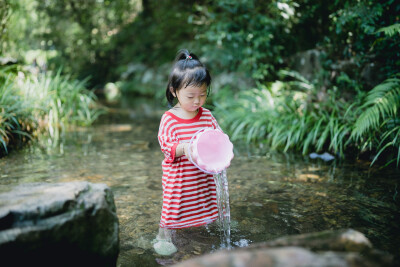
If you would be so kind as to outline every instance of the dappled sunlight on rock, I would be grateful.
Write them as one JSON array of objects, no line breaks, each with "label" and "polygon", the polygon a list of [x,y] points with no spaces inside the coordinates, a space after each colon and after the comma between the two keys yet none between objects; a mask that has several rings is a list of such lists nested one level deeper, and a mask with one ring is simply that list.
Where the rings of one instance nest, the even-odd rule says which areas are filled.
[{"label": "dappled sunlight on rock", "polygon": [[107,127],[100,127],[99,131],[100,130],[103,130],[109,132],[123,132],[132,131],[132,125],[128,124],[121,124],[117,125],[107,125]]},{"label": "dappled sunlight on rock", "polygon": [[296,176],[296,179],[300,181],[309,182],[313,182],[324,179],[321,176],[313,174],[300,174]]},{"label": "dappled sunlight on rock", "polygon": [[316,195],[324,197],[327,197],[327,194],[324,192],[316,192]]}]

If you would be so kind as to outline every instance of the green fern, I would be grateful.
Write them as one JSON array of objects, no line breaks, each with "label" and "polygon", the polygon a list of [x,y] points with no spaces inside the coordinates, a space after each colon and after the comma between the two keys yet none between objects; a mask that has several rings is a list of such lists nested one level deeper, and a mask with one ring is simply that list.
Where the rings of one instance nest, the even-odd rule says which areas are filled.
[{"label": "green fern", "polygon": [[387,165],[397,160],[397,166],[399,166],[400,158],[400,142],[399,138],[400,130],[400,120],[398,116],[400,109],[400,79],[396,77],[388,79],[371,90],[368,94],[364,103],[359,109],[361,115],[357,120],[354,126],[351,137],[355,142],[359,142],[361,146],[361,150],[367,149],[371,150],[376,149],[377,153],[371,163],[373,165],[383,152],[392,149],[396,150],[397,156],[388,160]]},{"label": "green fern", "polygon": [[[352,137],[359,139],[365,134],[372,129],[379,129],[381,124],[385,119],[390,118],[396,121],[396,117],[400,108],[400,78],[391,78],[386,80],[371,90],[368,94],[365,103],[359,108],[362,112],[360,116],[357,120],[354,126],[352,133]],[[391,120],[387,123],[394,123],[396,122]]]},{"label": "green fern", "polygon": [[392,37],[397,34],[400,34],[400,24],[398,23],[385,27],[381,28],[377,31],[377,33],[382,32],[387,36]]}]

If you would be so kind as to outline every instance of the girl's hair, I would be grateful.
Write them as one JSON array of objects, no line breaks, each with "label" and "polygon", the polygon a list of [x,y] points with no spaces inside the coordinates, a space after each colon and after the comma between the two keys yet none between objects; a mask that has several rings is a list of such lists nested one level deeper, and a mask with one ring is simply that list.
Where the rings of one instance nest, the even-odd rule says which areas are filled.
[{"label": "girl's hair", "polygon": [[209,87],[211,82],[211,78],[210,74],[205,65],[201,63],[198,57],[194,54],[185,49],[182,50],[178,51],[172,70],[169,76],[168,84],[166,90],[166,97],[170,105],[173,106],[174,97],[171,90],[175,93],[181,89],[190,85],[199,86],[206,84],[207,88],[207,96],[209,92]]}]

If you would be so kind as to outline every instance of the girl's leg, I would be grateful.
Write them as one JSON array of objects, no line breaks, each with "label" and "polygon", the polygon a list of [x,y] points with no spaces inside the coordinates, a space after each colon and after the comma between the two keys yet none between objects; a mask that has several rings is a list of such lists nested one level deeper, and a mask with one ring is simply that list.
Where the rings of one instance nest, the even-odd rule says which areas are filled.
[{"label": "girl's leg", "polygon": [[156,252],[161,255],[165,255],[166,256],[171,255],[177,251],[177,249],[175,246],[172,242],[171,235],[171,229],[163,228],[159,228],[159,232],[155,240],[153,241],[154,245],[153,246]]},{"label": "girl's leg", "polygon": [[161,228],[160,226],[159,231],[159,232],[157,236],[157,240],[165,240],[171,242],[172,242],[171,235],[171,230],[167,228]]}]

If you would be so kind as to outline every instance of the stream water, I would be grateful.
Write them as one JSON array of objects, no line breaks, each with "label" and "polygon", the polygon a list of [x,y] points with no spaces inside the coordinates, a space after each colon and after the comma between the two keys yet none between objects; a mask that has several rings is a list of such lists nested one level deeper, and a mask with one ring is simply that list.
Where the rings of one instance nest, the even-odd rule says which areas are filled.
[{"label": "stream water", "polygon": [[235,144],[235,156],[227,172],[229,183],[230,213],[230,240],[221,241],[218,224],[213,223],[205,227],[182,229],[173,232],[173,239],[179,251],[171,257],[158,256],[153,250],[151,242],[157,234],[162,202],[161,171],[162,154],[157,141],[157,130],[162,111],[153,109],[151,102],[140,102],[113,107],[108,115],[103,117],[92,127],[74,129],[61,136],[57,142],[44,138],[20,151],[15,151],[0,160],[0,192],[4,192],[17,184],[35,182],[53,182],[85,181],[107,184],[113,190],[120,226],[120,253],[117,266],[156,266],[168,264],[228,247],[241,247],[287,235],[305,233],[330,229],[353,228],[365,234],[377,248],[400,256],[400,217],[399,192],[400,172],[394,169],[369,168],[369,162],[340,162],[336,160],[329,162],[298,155],[271,153],[264,149]]}]

